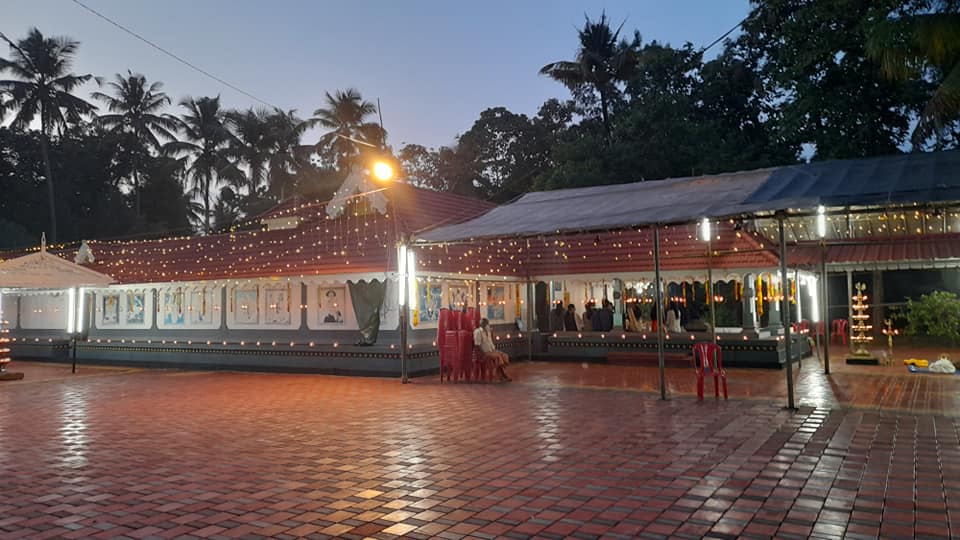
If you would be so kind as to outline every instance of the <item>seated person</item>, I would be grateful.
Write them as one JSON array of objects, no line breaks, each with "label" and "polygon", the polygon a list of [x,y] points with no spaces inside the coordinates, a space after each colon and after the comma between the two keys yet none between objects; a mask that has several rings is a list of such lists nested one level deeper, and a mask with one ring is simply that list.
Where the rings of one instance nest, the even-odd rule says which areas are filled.
[{"label": "seated person", "polygon": [[685,327],[686,331],[697,332],[708,332],[711,330],[709,324],[703,318],[701,313],[696,305],[692,305],[688,312],[690,318]]},{"label": "seated person", "polygon": [[480,326],[474,330],[473,338],[475,346],[479,348],[485,359],[491,361],[496,368],[501,381],[509,382],[511,380],[505,371],[505,366],[509,364],[509,358],[507,354],[497,350],[493,341],[491,332],[489,326],[489,321],[486,317],[480,320]]}]

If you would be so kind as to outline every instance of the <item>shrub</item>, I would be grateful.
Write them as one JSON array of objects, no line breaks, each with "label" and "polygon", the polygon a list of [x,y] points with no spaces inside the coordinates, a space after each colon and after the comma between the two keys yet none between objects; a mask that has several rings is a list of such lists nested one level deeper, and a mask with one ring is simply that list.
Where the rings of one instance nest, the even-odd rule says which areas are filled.
[{"label": "shrub", "polygon": [[902,317],[907,323],[905,334],[912,336],[927,336],[949,341],[953,345],[960,339],[960,298],[954,293],[943,291],[936,291],[921,296],[919,301],[909,300],[903,311]]}]

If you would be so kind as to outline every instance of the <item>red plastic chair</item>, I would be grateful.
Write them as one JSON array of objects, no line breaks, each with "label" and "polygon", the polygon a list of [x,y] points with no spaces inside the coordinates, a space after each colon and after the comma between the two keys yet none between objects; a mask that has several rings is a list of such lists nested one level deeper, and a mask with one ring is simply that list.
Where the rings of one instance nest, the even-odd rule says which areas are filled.
[{"label": "red plastic chair", "polygon": [[471,332],[465,329],[457,330],[458,354],[455,360],[454,371],[454,380],[471,380],[473,373],[472,351],[473,347],[473,337]]},{"label": "red plastic chair", "polygon": [[442,384],[445,373],[449,374],[449,371],[452,370],[452,363],[450,358],[446,353],[445,349],[446,339],[446,333],[450,326],[451,315],[450,310],[446,308],[442,308],[439,313],[437,337],[437,345],[440,362],[440,380]]},{"label": "red plastic chair", "polygon": [[441,350],[441,382],[443,379],[444,373],[446,373],[447,381],[456,380],[457,372],[457,367],[459,364],[460,352],[458,334],[458,330],[446,330],[445,333],[444,345]]},{"label": "red plastic chair", "polygon": [[725,371],[722,367],[722,356],[721,347],[714,343],[704,342],[693,345],[694,360],[694,364],[697,376],[697,391],[699,400],[703,400],[704,388],[704,378],[707,373],[711,373],[714,379],[715,393],[715,398],[719,398],[720,383],[722,380],[723,394],[724,400],[728,399],[728,391]]},{"label": "red plastic chair", "polygon": [[486,358],[477,346],[474,346],[472,352],[472,357],[474,372],[474,379],[478,381],[489,382],[493,381],[494,367],[492,362]]},{"label": "red plastic chair", "polygon": [[832,343],[835,337],[839,337],[842,341],[843,345],[848,345],[848,331],[849,321],[846,319],[834,319],[832,322],[832,327],[830,338]]}]

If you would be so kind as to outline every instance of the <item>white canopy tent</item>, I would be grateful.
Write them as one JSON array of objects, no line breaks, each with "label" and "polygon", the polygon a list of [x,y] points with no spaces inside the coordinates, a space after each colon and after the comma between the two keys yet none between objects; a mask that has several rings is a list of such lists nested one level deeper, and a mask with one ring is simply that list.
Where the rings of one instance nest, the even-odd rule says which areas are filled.
[{"label": "white canopy tent", "polygon": [[82,330],[85,305],[83,289],[105,287],[117,281],[110,276],[84,267],[47,252],[44,238],[39,252],[0,262],[0,313],[4,312],[3,295],[8,294],[22,295],[26,294],[66,292],[69,300],[67,312],[66,329],[69,334]]}]

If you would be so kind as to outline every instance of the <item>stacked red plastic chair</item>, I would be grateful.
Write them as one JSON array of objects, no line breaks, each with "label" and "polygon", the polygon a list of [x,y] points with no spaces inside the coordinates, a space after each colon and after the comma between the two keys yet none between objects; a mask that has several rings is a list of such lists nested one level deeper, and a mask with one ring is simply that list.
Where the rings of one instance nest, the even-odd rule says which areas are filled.
[{"label": "stacked red plastic chair", "polygon": [[440,380],[442,384],[445,374],[448,378],[452,369],[452,362],[445,349],[445,345],[447,341],[446,336],[447,331],[450,327],[451,315],[451,311],[446,308],[442,308],[439,313],[437,339],[438,354],[440,359]]},{"label": "stacked red plastic chair", "polygon": [[471,353],[473,345],[472,333],[467,328],[466,318],[464,313],[460,312],[456,312],[457,324],[458,329],[457,333],[458,349],[458,355],[455,360],[454,375],[454,380],[469,380],[472,374],[472,368]]},{"label": "stacked red plastic chair", "polygon": [[722,354],[721,347],[714,343],[704,342],[693,345],[694,359],[694,364],[697,376],[697,391],[699,400],[703,400],[704,388],[704,377],[709,373],[714,377],[715,397],[719,398],[720,383],[722,380],[723,394],[724,400],[728,399],[728,394],[726,377],[726,373],[722,366]]}]

